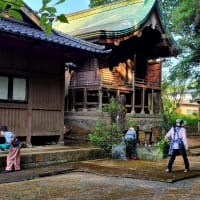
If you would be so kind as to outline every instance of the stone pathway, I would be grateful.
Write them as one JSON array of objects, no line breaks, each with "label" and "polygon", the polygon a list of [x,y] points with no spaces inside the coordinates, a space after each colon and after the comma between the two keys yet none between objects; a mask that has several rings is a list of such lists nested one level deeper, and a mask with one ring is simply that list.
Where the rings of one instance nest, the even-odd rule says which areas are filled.
[{"label": "stone pathway", "polygon": [[32,181],[25,181],[18,183],[0,184],[1,199],[14,200],[199,200],[200,194],[200,178],[189,179],[173,183],[160,182],[127,178],[102,176],[88,173],[76,172],[62,175],[55,176],[31,180]]},{"label": "stone pathway", "polygon": [[1,194],[0,199],[15,200],[88,200],[159,200],[200,200],[200,173],[199,138],[194,138],[189,140],[191,151],[191,155],[188,157],[191,165],[191,172],[187,173],[183,173],[183,162],[181,157],[177,157],[174,166],[173,173],[168,174],[165,172],[165,168],[168,158],[160,161],[143,161],[139,160],[133,161],[121,161],[105,159],[101,160],[95,160],[61,164],[53,166],[26,169],[21,171],[7,174],[0,174],[0,188]]},{"label": "stone pathway", "polygon": [[[165,169],[168,158],[160,161],[143,161],[139,160],[135,161],[128,161],[108,160],[110,159],[102,160],[98,160],[66,163],[55,165],[37,168],[31,168],[16,172],[5,174],[0,173],[0,184],[4,183],[8,183],[32,179],[40,177],[50,176],[60,174],[80,171],[93,173],[101,175],[110,176],[129,178],[134,178],[138,179],[151,180],[163,182],[174,182],[179,181],[183,179],[195,177],[200,175],[200,160],[199,151],[200,137],[189,137],[189,142],[191,149],[191,155],[194,155],[189,157],[191,168],[191,172],[187,173],[183,173],[183,162],[181,157],[177,157],[174,166],[173,173],[169,174],[165,173]],[[45,151],[52,152],[51,146],[46,149],[42,148],[37,148],[33,151],[41,152]],[[28,154],[28,150],[32,153],[31,149],[24,149],[24,154]],[[63,148],[68,148],[66,147],[59,147],[59,151],[63,152]],[[78,147],[73,147],[78,149]]]},{"label": "stone pathway", "polygon": [[151,180],[163,182],[174,182],[186,179],[195,177],[200,176],[200,156],[189,156],[189,159],[191,167],[191,171],[188,173],[183,172],[184,168],[183,162],[181,157],[177,157],[176,161],[175,161],[173,173],[165,173],[165,167],[168,159],[166,159],[159,161],[143,161],[139,160],[127,161],[123,161],[106,159],[85,161],[77,162],[65,163],[57,165],[49,166],[38,168],[34,168],[22,170],[18,172],[14,172],[6,174],[0,173],[0,184],[5,183],[17,182],[19,181],[28,180],[36,178],[61,174],[75,172],[87,172],[100,175],[108,176],[140,179],[147,180]]}]

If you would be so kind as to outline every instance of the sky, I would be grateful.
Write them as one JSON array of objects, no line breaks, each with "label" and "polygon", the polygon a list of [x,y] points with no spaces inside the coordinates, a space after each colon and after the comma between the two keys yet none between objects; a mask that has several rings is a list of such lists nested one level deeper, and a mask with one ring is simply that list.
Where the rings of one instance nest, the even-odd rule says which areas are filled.
[{"label": "sky", "polygon": [[[58,14],[63,13],[63,14],[70,13],[82,10],[87,9],[89,4],[89,0],[66,0],[65,2],[58,6],[56,8],[58,12]],[[33,10],[39,10],[41,8],[42,0],[24,0],[24,2],[28,4]],[[52,2],[55,2],[55,0],[52,0]]]}]

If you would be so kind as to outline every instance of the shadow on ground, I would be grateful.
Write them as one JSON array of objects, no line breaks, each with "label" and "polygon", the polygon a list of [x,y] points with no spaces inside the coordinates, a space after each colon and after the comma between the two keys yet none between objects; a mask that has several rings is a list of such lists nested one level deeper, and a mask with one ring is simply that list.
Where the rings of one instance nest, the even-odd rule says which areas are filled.
[{"label": "shadow on ground", "polygon": [[110,176],[129,178],[148,180],[158,181],[163,182],[168,182],[170,183],[178,181],[185,179],[192,178],[198,176],[200,176],[200,170],[197,170],[193,169],[189,172],[188,173],[184,173],[179,167],[171,173],[166,173],[165,171],[165,167],[162,162],[161,164],[151,161],[145,161],[139,160],[135,161],[131,161],[109,160],[97,160],[95,161],[85,161],[75,164],[77,169],[80,170],[87,172]]},{"label": "shadow on ground", "polygon": [[51,166],[32,169],[28,169],[17,172],[6,174],[0,174],[0,184],[5,183],[15,182],[33,179],[36,178],[49,176],[68,173],[79,172],[84,172],[107,176],[111,177],[115,177],[132,178],[137,179],[150,180],[170,183],[186,179],[195,177],[200,176],[200,170],[193,168],[189,173],[184,173],[181,164],[176,166],[174,171],[171,173],[165,173],[165,161],[158,162],[160,161],[144,161],[140,160],[134,161],[124,161],[116,160],[104,159],[102,160],[98,160],[84,161],[71,163],[67,163]]}]

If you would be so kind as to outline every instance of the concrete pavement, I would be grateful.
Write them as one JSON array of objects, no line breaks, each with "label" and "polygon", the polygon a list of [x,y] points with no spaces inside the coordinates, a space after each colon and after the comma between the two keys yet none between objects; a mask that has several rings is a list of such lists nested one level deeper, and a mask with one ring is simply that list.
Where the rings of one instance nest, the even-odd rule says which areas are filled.
[{"label": "concrete pavement", "polygon": [[[51,176],[52,175],[81,171],[105,175],[106,176],[112,176],[125,177],[149,180],[154,180],[168,182],[173,182],[192,177],[200,176],[200,136],[189,137],[190,150],[190,154],[189,158],[191,169],[189,173],[183,173],[184,167],[183,162],[180,156],[176,159],[174,166],[173,173],[169,174],[165,173],[166,164],[168,160],[168,158],[157,161],[146,161],[142,160],[130,161],[122,161],[106,159],[101,159],[107,156],[98,148],[93,148],[86,146],[71,146],[55,145],[39,147],[36,147],[28,149],[22,149],[22,166],[26,166],[22,170],[18,172],[14,172],[7,174],[0,174],[0,183],[6,183],[27,180],[37,177]],[[0,152],[0,159],[5,160],[6,152]],[[92,160],[98,158],[98,160]]]}]

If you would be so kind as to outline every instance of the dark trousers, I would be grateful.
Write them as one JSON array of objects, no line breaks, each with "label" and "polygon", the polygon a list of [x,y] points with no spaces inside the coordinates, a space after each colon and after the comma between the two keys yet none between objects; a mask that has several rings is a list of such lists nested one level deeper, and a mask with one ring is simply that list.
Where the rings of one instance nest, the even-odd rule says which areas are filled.
[{"label": "dark trousers", "polygon": [[125,139],[126,147],[126,156],[130,159],[134,159],[132,158],[136,157],[136,140],[134,139],[127,139],[126,141]]},{"label": "dark trousers", "polygon": [[181,151],[181,154],[180,154],[180,150],[178,149],[174,149],[172,155],[170,157],[167,168],[170,170],[172,169],[172,166],[175,160],[177,155],[181,155],[182,155],[184,161],[185,169],[188,169],[189,171],[189,163],[185,149]]}]

